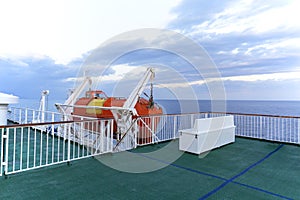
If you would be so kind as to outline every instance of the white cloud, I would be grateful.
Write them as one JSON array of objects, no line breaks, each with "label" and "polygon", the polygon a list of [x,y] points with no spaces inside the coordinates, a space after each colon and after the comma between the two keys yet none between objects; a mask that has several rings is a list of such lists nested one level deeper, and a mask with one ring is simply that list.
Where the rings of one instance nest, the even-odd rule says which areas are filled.
[{"label": "white cloud", "polygon": [[[126,78],[126,81],[130,81],[133,79],[137,79],[146,71],[146,67],[140,66],[131,66],[127,64],[123,64],[119,65],[114,65],[109,68],[114,72],[108,74],[97,76],[92,76],[88,75],[92,80],[93,83],[96,83],[100,81],[101,83],[105,83],[105,84],[119,81],[123,79],[124,78]],[[70,77],[63,80],[65,82],[82,82],[84,79],[84,77]],[[89,71],[88,74],[91,74]]]},{"label": "white cloud", "polygon": [[98,77],[98,80],[102,82],[113,82],[118,81],[122,79],[126,76],[126,80],[131,80],[132,77],[136,77],[139,71],[140,73],[142,68],[144,67],[133,66],[127,65],[115,65],[110,68],[115,72],[107,75],[104,75],[100,77]]},{"label": "white cloud", "polygon": [[[247,75],[235,76],[223,77],[219,79],[214,78],[205,80],[208,82],[211,81],[237,81],[248,82],[267,81],[282,81],[299,79],[300,75],[300,71],[293,71],[291,72],[272,73],[268,74],[259,74]],[[197,84],[204,84],[204,82],[202,81],[198,81],[190,83],[194,85]]]},{"label": "white cloud", "polygon": [[[300,37],[296,37],[286,38],[282,37],[282,38],[271,39],[263,41],[259,44],[255,44],[247,43],[238,44],[235,46],[240,46],[230,50],[226,51],[222,50],[215,53],[218,55],[235,55],[240,54],[238,55],[255,56],[259,56],[259,58],[281,58],[287,56],[300,56]],[[235,61],[231,61],[231,65],[235,65]]]},{"label": "white cloud", "polygon": [[294,80],[298,80],[300,76],[300,71],[294,71],[290,72],[273,73],[267,74],[258,74],[248,75],[232,76],[216,78],[208,78],[204,80],[199,80],[195,81],[185,82],[169,83],[156,85],[157,88],[185,88],[187,87],[206,84],[210,82],[223,81],[223,82],[227,81],[246,82],[268,81],[281,81]]},{"label": "white cloud", "polygon": [[235,48],[235,49],[230,52],[235,55],[239,53],[239,48]]},{"label": "white cloud", "polygon": [[280,5],[276,5],[273,1],[244,1],[238,0],[227,6],[222,12],[218,13],[210,20],[201,23],[192,27],[193,31],[190,33],[191,35],[200,34],[204,35],[204,37],[209,37],[206,35],[214,34],[218,35],[221,34],[242,33],[246,32],[256,34],[258,34],[275,31],[300,30],[300,23],[298,22],[299,16],[299,12],[300,2],[296,0],[292,1],[286,1],[284,6]]},{"label": "white cloud", "polygon": [[9,56],[2,55],[2,57],[0,54],[0,59],[5,61],[15,66],[24,67],[26,67],[30,66],[25,62],[21,60],[23,59],[17,58],[13,58],[13,59]]},{"label": "white cloud", "polygon": [[[191,83],[185,82],[178,82],[174,83],[165,83],[155,84],[154,86],[157,88],[183,88],[190,87],[191,85]],[[205,82],[203,81],[201,81],[201,82]],[[200,84],[200,80],[199,82]]]},{"label": "white cloud", "polygon": [[[300,54],[300,37],[298,38],[287,38],[268,41],[266,43],[249,47],[245,53],[246,55],[250,55],[253,53],[261,53],[262,55],[276,57],[280,56],[281,58],[286,52],[287,54],[288,51],[289,55],[294,55],[299,56]],[[281,54],[278,54],[279,50],[281,50],[280,53]]]},{"label": "white cloud", "polygon": [[222,80],[225,81],[240,81],[247,82],[266,81],[279,81],[292,80],[299,79],[300,75],[300,71],[294,71],[292,72],[273,73],[267,74],[261,74],[247,75],[237,76],[223,77]]},{"label": "white cloud", "polygon": [[168,22],[177,16],[171,15],[171,9],[179,3],[179,1],[168,0],[164,1],[142,1],[136,0],[120,1],[116,0],[106,1],[99,1],[95,0],[79,1],[68,0],[62,1],[56,0],[50,1],[28,0],[24,1],[20,0],[13,0],[9,1],[1,1],[0,12],[0,21],[1,27],[0,42],[1,46],[0,50],[0,54],[23,55],[39,54],[49,56],[58,63],[66,64],[71,60],[95,48],[107,39],[117,34],[134,29],[141,28],[163,28]]}]

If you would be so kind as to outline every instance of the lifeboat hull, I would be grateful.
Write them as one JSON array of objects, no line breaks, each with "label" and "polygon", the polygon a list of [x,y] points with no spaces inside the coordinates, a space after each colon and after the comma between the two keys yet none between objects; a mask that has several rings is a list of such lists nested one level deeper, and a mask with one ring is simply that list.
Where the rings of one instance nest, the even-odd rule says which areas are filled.
[{"label": "lifeboat hull", "polygon": [[[109,110],[97,109],[86,107],[88,108],[84,108],[84,106],[90,106],[113,107],[122,107],[127,100],[124,98],[109,97],[97,95],[94,94],[105,94],[101,91],[88,91],[92,94],[86,94],[86,96],[79,99],[75,104],[73,112],[74,118],[75,120],[81,118],[78,116],[81,116],[102,119],[113,119],[113,113]],[[138,144],[144,144],[152,142],[152,129],[155,133],[155,131],[158,125],[160,119],[159,116],[150,117],[154,115],[159,115],[163,114],[162,108],[155,104],[153,104],[144,98],[140,98],[136,104],[135,108],[139,116],[144,117],[144,122],[140,121],[138,123],[139,129],[139,133],[137,139]],[[117,126],[114,122],[114,132],[116,137],[117,131]]]}]

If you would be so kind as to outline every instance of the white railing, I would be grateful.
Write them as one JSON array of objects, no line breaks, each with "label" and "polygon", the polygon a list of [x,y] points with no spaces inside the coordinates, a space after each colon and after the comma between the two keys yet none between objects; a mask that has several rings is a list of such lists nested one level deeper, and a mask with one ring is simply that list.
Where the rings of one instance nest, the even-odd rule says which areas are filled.
[{"label": "white railing", "polygon": [[[194,120],[198,118],[217,117],[227,115],[233,115],[236,127],[236,131],[235,135],[237,136],[274,141],[289,143],[300,144],[300,117],[283,116],[261,115],[248,114],[230,113],[195,113],[191,114],[168,115],[145,117],[139,119],[144,122],[137,138],[137,144],[140,146],[175,139],[179,137],[178,130],[183,129],[187,129],[193,127]],[[139,126],[141,127],[141,122],[139,122]]]},{"label": "white railing", "polygon": [[134,120],[132,126],[138,131],[133,134],[129,133],[122,138],[114,139],[114,119],[103,120],[79,117],[73,117],[78,121],[65,121],[45,123],[36,123],[0,126],[0,145],[1,149],[0,154],[1,159],[0,162],[0,175],[4,174],[11,174],[27,170],[74,160],[110,152],[115,152],[129,150],[141,146],[175,139],[179,137],[178,130],[187,129],[193,127],[195,119],[222,116],[230,114],[234,116],[234,121],[236,128],[236,136],[255,138],[259,139],[289,143],[300,144],[300,117],[288,117],[264,115],[257,115],[230,113],[195,113],[191,114],[165,115],[143,117],[139,117]]},{"label": "white railing", "polygon": [[195,119],[199,118],[203,118],[208,115],[205,113],[196,113],[192,114],[188,114],[168,115],[164,115],[145,117],[140,117],[138,120],[139,132],[137,138],[137,145],[140,146],[166,141],[178,138],[179,134],[178,130],[185,129],[193,127]]},{"label": "white railing", "polygon": [[[1,176],[3,171],[6,175],[51,165],[67,162],[74,160],[111,152],[113,151],[113,136],[112,132],[113,120],[94,120],[90,121],[81,121],[65,122],[30,124],[13,126],[8,126],[0,128],[1,138],[1,146],[3,150],[1,150]],[[47,126],[47,132],[41,131],[40,126]]]},{"label": "white railing", "polygon": [[0,129],[0,137],[1,135],[0,142],[0,149],[1,147],[0,152],[0,176],[2,176],[3,170],[3,163],[5,163],[4,156],[4,151],[3,147],[4,147],[3,143],[3,139],[4,131],[6,129]]},{"label": "white railing", "polygon": [[[27,108],[9,107],[8,114],[8,120],[12,123],[17,124],[21,124],[42,123],[46,123],[62,121],[83,120],[94,120],[98,118],[96,118],[83,116],[72,115],[68,115],[57,112],[47,111],[43,111],[32,109]],[[44,131],[46,130],[41,127],[39,128]]]},{"label": "white railing", "polygon": [[237,114],[233,116],[236,124],[236,136],[248,137],[266,140],[290,143],[300,144],[300,118],[296,117],[284,117],[278,116],[256,115],[249,115]]},{"label": "white railing", "polygon": [[[61,121],[64,119],[61,113],[57,112],[46,111],[42,111],[33,109],[25,108],[9,107],[8,116],[8,120],[9,120],[14,123],[23,124],[31,123],[50,122]],[[41,120],[43,115],[44,118],[43,121]]]},{"label": "white railing", "polygon": [[207,113],[207,117],[215,117],[227,115],[234,115],[234,120],[236,127],[236,131],[235,135],[237,136],[246,137],[265,140],[281,142],[287,143],[300,144],[300,117],[290,116],[277,116],[273,115],[253,114],[229,113]]}]

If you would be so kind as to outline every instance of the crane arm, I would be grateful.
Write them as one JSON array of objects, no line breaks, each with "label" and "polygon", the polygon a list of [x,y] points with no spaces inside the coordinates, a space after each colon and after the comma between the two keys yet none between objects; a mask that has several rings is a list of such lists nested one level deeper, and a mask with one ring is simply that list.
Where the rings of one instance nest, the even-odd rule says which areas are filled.
[{"label": "crane arm", "polygon": [[[70,106],[74,104],[76,100],[82,92],[86,87],[89,83],[91,86],[92,81],[90,77],[85,77],[83,81],[72,93],[65,102],[65,103],[61,105],[62,104],[55,104],[56,107],[58,111],[64,115],[68,115],[70,116],[73,110],[72,106],[71,108]],[[66,106],[68,107],[63,108],[62,105]]]},{"label": "crane arm", "polygon": [[74,104],[74,103],[79,96],[86,87],[88,83],[89,84],[91,85],[92,81],[90,77],[85,77],[82,83],[76,88],[65,102],[64,104],[66,105],[70,105]]},{"label": "crane arm", "polygon": [[[126,101],[123,106],[123,108],[132,109],[130,110],[134,109],[135,106],[138,100],[138,99],[141,95],[150,79],[153,79],[155,74],[153,68],[147,68],[147,69],[142,78],[139,82],[135,88],[131,93]],[[135,115],[137,114],[135,110]]]}]

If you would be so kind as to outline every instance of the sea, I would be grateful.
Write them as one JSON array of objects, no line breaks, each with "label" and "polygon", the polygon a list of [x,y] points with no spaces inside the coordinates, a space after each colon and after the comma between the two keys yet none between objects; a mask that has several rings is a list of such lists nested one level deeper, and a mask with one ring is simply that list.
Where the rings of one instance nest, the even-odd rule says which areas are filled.
[{"label": "sea", "polygon": [[[200,112],[225,112],[247,114],[262,114],[267,115],[290,116],[300,116],[300,101],[282,101],[242,100],[210,101],[212,100],[156,100],[156,103],[162,107],[163,107],[164,113],[169,114],[189,113]],[[35,109],[39,109],[39,99],[20,99],[18,104],[11,106],[18,107]],[[48,111],[56,111],[55,103],[63,103],[65,100],[58,100],[48,99]]]},{"label": "sea", "polygon": [[[300,101],[260,101],[230,100],[224,101],[196,100],[156,100],[156,103],[162,107],[165,114],[177,114],[205,112],[223,112],[239,114],[251,114],[266,115],[289,116],[289,118],[277,118],[265,119],[260,126],[253,125],[253,118],[249,119],[248,123],[244,124],[244,127],[237,127],[237,132],[244,132],[244,129],[249,131],[247,132],[247,136],[256,137],[272,140],[285,142],[300,143],[299,132],[299,119],[290,117],[300,117]],[[39,109],[39,100],[24,99],[20,99],[19,104],[15,106],[23,108]],[[54,105],[56,103],[63,103],[65,100],[56,100],[48,99],[48,111],[57,111]],[[172,127],[172,121],[168,126]],[[273,130],[271,135],[269,130]],[[256,130],[260,130],[260,132],[256,132]]]},{"label": "sea", "polygon": [[261,101],[253,100],[231,100],[221,101],[213,100],[215,101],[207,100],[200,100],[196,101],[190,100],[158,100],[157,102],[164,107],[166,113],[171,114],[183,113],[200,112],[225,112],[247,114],[262,114],[267,115],[290,116],[300,116],[300,101],[265,101],[259,100]]}]

